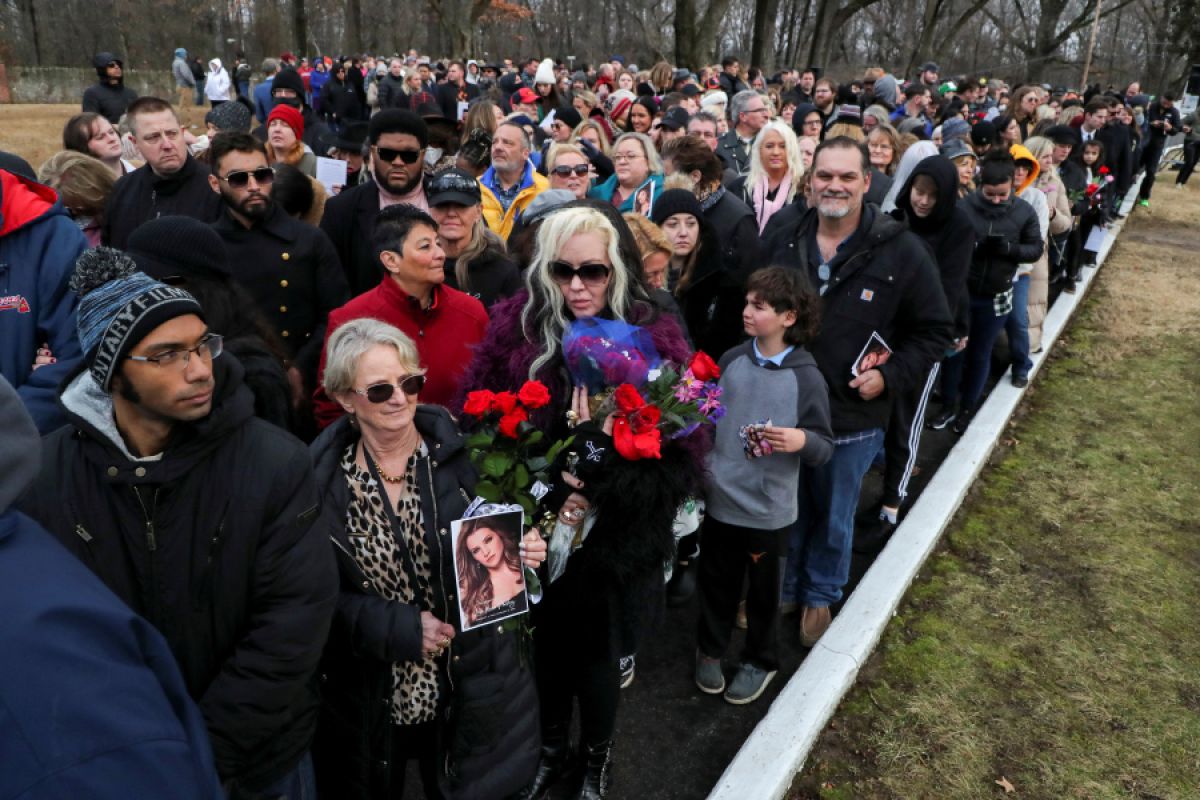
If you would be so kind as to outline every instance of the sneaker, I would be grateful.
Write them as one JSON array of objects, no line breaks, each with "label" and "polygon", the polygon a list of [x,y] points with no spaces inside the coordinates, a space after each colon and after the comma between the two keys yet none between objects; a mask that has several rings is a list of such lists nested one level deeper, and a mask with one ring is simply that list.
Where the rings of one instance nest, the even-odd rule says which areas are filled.
[{"label": "sneaker", "polygon": [[964,433],[972,420],[974,413],[973,411],[963,411],[955,421],[953,427],[953,433],[960,435]]},{"label": "sneaker", "polygon": [[812,648],[830,626],[832,619],[831,612],[828,607],[806,607],[802,609],[800,625],[800,640],[803,647]]},{"label": "sneaker", "polygon": [[1077,291],[1077,282],[1073,279],[1069,278],[1065,281],[1062,292],[1069,294],[1075,294]]},{"label": "sneaker", "polygon": [[1148,199],[1144,198],[1137,201],[1137,205],[1141,207],[1148,208],[1150,204],[1149,203]]},{"label": "sneaker", "polygon": [[687,605],[695,593],[697,582],[697,566],[694,558],[686,561],[679,561],[676,565],[666,590],[668,606],[673,608]]},{"label": "sneaker", "polygon": [[1017,388],[1024,388],[1028,386],[1029,381],[1028,376],[1022,375],[1013,375],[1011,379],[1012,385]]},{"label": "sneaker", "polygon": [[736,627],[741,630],[747,630],[748,626],[748,620],[746,612],[746,601],[742,600],[739,604],[735,620]]},{"label": "sneaker", "polygon": [[636,665],[635,662],[635,655],[624,656],[619,659],[620,681],[620,689],[628,688],[634,681]]},{"label": "sneaker", "polygon": [[777,673],[773,670],[767,671],[750,664],[741,664],[729,687],[724,693],[724,699],[728,702],[735,705],[743,705],[748,704],[759,698]]},{"label": "sneaker", "polygon": [[939,414],[927,422],[927,427],[934,430],[942,430],[946,428],[954,422],[958,415],[956,409],[952,408],[946,408]]},{"label": "sneaker", "polygon": [[720,694],[726,690],[726,684],[721,665],[720,659],[711,659],[697,651],[695,670],[695,683],[702,692],[713,695]]}]

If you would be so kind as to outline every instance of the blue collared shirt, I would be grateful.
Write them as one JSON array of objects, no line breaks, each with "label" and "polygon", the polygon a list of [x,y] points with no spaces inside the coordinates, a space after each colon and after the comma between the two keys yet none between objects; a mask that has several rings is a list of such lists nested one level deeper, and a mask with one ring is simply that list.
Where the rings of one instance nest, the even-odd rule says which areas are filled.
[{"label": "blue collared shirt", "polygon": [[506,213],[515,201],[520,192],[533,183],[532,174],[533,166],[527,158],[521,179],[508,189],[502,188],[498,179],[494,168],[490,167],[486,170],[481,179],[484,185],[491,190]]},{"label": "blue collared shirt", "polygon": [[794,349],[794,346],[789,346],[777,354],[772,356],[766,356],[762,354],[757,345],[757,338],[752,339],[753,354],[759,366],[765,366],[769,363],[777,367],[781,367],[784,360]]}]

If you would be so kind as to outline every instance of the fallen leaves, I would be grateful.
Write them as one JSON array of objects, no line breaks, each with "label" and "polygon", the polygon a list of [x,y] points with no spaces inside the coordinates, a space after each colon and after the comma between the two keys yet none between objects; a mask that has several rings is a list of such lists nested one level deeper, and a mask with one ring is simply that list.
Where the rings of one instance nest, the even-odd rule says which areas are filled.
[{"label": "fallen leaves", "polygon": [[1014,793],[1016,790],[1012,783],[1005,777],[1001,776],[1000,778],[994,781],[994,783],[1004,789],[1006,794]]}]

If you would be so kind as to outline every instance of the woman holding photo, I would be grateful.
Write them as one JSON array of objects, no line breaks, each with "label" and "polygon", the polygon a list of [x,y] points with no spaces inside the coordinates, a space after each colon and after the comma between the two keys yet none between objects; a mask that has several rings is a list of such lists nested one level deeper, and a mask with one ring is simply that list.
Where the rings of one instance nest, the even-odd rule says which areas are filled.
[{"label": "woman holding photo", "polygon": [[627,460],[616,454],[611,436],[588,423],[589,407],[584,388],[573,387],[563,354],[563,339],[574,321],[597,317],[637,325],[649,334],[660,357],[678,364],[686,364],[691,350],[673,316],[661,312],[647,293],[636,245],[623,219],[605,204],[578,200],[545,216],[537,233],[536,253],[527,276],[527,289],[493,307],[490,325],[462,381],[461,398],[472,390],[517,391],[526,380],[537,379],[550,390],[550,402],[530,415],[530,422],[551,441],[575,436],[559,486],[573,487],[572,495],[561,489],[542,503],[564,525],[572,527],[579,546],[572,550],[561,573],[542,578],[543,598],[532,610],[543,748],[536,776],[522,797],[540,798],[569,774],[572,763],[569,735],[574,699],[580,706],[581,755],[585,765],[583,786],[570,786],[571,798],[598,798],[607,796],[620,687],[618,658],[630,652],[629,618],[638,610],[662,603],[664,566],[674,555],[673,524],[678,506],[699,489],[705,445],[703,433],[661,442],[661,457]]},{"label": "woman holding photo", "polygon": [[467,625],[472,627],[486,621],[488,613],[521,594],[525,587],[518,546],[519,536],[495,516],[469,519],[463,522],[457,536],[456,557],[458,567],[460,602],[467,615]]},{"label": "woman holding photo", "polygon": [[[441,406],[419,404],[426,377],[414,342],[398,329],[376,319],[360,318],[339,326],[327,340],[323,388],[346,412],[310,446],[322,502],[316,524],[327,532],[338,560],[341,587],[334,621],[320,668],[322,708],[313,750],[319,794],[339,798],[392,798],[402,793],[408,760],[417,760],[426,797],[506,798],[528,783],[537,763],[537,704],[532,673],[519,656],[517,634],[502,624],[463,631],[457,608],[450,522],[461,518],[474,494],[476,474],[455,421]],[[546,545],[532,530],[520,544],[525,564],[535,568],[545,559]]]}]

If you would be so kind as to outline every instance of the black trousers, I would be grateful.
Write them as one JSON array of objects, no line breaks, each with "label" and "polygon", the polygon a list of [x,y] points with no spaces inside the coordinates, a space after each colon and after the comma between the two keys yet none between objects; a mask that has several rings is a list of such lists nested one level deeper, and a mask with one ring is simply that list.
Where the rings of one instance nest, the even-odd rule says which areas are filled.
[{"label": "black trousers", "polygon": [[1139,192],[1139,199],[1149,199],[1155,182],[1157,169],[1160,160],[1165,147],[1166,139],[1159,136],[1159,138],[1151,138],[1142,151],[1141,164],[1145,172]]},{"label": "black trousers", "polygon": [[720,659],[728,648],[746,575],[749,579],[746,594],[747,638],[741,661],[771,671],[779,668],[778,641],[778,622],[780,597],[781,559],[786,553],[787,534],[791,526],[774,530],[762,530],[731,525],[716,520],[710,514],[704,521],[701,531],[701,549],[704,555],[699,561],[698,583],[700,611],[698,629],[698,648],[704,656]]},{"label": "black trousers", "polygon": [[884,441],[885,461],[885,473],[882,505],[889,507],[899,507],[907,496],[907,490],[916,462],[929,397],[937,383],[941,364],[937,363],[929,372],[924,383],[909,392],[897,394],[894,399]]},{"label": "black trousers", "polygon": [[416,760],[426,800],[441,800],[444,796],[440,791],[438,781],[437,720],[413,725],[392,725],[391,800],[401,800],[404,794],[407,762],[412,759]]},{"label": "black trousers", "polygon": [[1180,185],[1185,185],[1195,169],[1198,159],[1200,159],[1200,140],[1189,142],[1184,145],[1184,163],[1175,182]]}]

